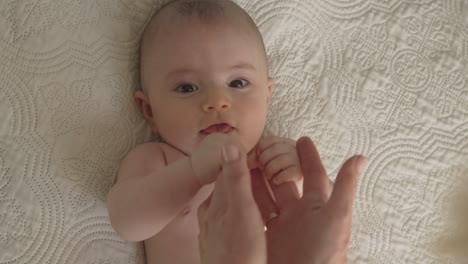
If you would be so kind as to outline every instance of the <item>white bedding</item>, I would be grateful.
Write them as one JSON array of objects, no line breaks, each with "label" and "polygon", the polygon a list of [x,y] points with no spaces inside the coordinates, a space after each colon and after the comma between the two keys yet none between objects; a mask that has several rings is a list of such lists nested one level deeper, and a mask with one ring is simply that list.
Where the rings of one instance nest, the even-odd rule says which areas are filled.
[{"label": "white bedding", "polygon": [[[468,1],[459,0],[237,0],[257,22],[264,37],[275,84],[272,105],[268,118],[267,132],[296,139],[305,134],[315,140],[332,180],[345,159],[356,153],[366,154],[370,161],[359,183],[348,263],[448,263],[449,259],[435,255],[429,248],[443,228],[445,218],[440,205],[455,186],[455,178],[468,170]],[[137,85],[137,52],[139,37],[146,19],[163,1],[139,0],[1,0],[0,5],[0,263],[94,263],[144,263],[142,245],[122,241],[110,226],[104,199],[114,180],[119,160],[134,146],[150,139],[150,133],[133,102],[132,94]]]}]

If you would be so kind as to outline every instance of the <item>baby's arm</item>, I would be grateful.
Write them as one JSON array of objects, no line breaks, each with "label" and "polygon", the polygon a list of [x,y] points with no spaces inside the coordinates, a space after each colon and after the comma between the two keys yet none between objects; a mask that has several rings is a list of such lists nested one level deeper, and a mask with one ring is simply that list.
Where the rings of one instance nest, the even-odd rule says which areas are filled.
[{"label": "baby's arm", "polygon": [[158,143],[147,143],[138,146],[129,152],[121,162],[116,183],[108,193],[107,202],[110,220],[113,227],[122,238],[131,241],[140,241],[145,240],[155,235],[167,225],[177,214],[195,195],[201,187],[193,173],[190,157],[184,157],[166,166],[163,152]]}]

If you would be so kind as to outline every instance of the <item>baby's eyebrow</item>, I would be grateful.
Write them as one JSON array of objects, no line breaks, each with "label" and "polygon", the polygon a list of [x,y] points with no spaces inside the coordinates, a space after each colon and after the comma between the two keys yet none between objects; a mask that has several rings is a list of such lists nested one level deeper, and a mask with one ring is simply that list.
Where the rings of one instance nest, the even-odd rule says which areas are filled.
[{"label": "baby's eyebrow", "polygon": [[178,76],[188,75],[194,72],[192,70],[185,68],[181,68],[183,69],[178,69],[167,73],[165,77],[167,78],[165,79],[173,79],[177,77]]},{"label": "baby's eyebrow", "polygon": [[230,67],[231,70],[240,69],[245,69],[249,70],[256,71],[256,69],[252,64],[243,62],[241,63],[240,63]]}]

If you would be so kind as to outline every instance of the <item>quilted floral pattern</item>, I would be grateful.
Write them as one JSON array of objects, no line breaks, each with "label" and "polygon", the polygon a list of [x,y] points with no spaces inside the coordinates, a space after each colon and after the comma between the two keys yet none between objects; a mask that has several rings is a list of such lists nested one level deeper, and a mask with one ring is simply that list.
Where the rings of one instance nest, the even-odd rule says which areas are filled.
[{"label": "quilted floral pattern", "polygon": [[[349,256],[349,263],[449,263],[450,259],[434,254],[430,247],[443,229],[445,217],[440,204],[455,187],[456,178],[467,169],[468,155],[468,2],[461,0],[236,0],[256,21],[265,39],[271,75],[276,79],[266,133],[295,138],[306,134],[315,141],[331,178],[335,177],[342,163],[351,155],[361,153],[369,157],[369,164],[360,179]],[[60,0],[5,0],[0,2],[0,264],[25,263],[145,263],[141,245],[120,240],[110,225],[105,204],[105,197],[114,180],[120,159],[133,147],[152,138],[133,101],[132,94],[138,86],[138,44],[145,21],[164,0]]]}]

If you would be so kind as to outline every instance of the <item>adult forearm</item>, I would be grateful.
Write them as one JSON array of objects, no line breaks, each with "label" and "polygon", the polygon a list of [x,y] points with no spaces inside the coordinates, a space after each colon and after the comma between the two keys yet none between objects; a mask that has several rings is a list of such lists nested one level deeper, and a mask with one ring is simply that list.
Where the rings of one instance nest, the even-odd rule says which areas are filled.
[{"label": "adult forearm", "polygon": [[114,228],[124,239],[132,241],[142,241],[155,235],[171,221],[177,214],[195,195],[201,187],[194,177],[190,162],[190,157],[185,157],[163,168],[152,174],[143,177],[133,178],[120,182],[113,186],[108,195],[108,206],[111,223]]}]

